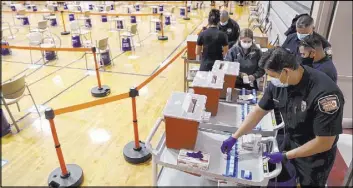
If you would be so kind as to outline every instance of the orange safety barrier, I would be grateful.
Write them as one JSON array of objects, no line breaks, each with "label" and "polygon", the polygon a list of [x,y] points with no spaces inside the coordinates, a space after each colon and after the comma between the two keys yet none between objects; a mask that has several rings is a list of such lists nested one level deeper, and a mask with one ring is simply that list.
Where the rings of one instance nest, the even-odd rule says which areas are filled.
[{"label": "orange safety barrier", "polygon": [[184,47],[181,51],[170,60],[166,65],[161,68],[148,78],[142,83],[137,87],[137,90],[139,90],[149,83],[150,82],[164,70],[172,63],[174,62],[176,58],[180,56],[187,48],[188,47]]},{"label": "orange safety barrier", "polygon": [[58,115],[63,114],[80,110],[85,109],[99,105],[100,105],[116,101],[124,99],[129,98],[129,93],[124,93],[122,94],[121,94],[104,98],[93,101],[80,104],[74,105],[67,107],[54,110],[55,115]]},{"label": "orange safety barrier", "polygon": [[141,4],[167,4],[165,5],[172,4],[184,4],[184,2],[177,2],[163,1],[159,1],[149,2],[145,1]]},{"label": "orange safety barrier", "polygon": [[58,51],[75,52],[83,52],[92,51],[92,49],[90,48],[47,48],[37,47],[21,46],[13,46],[1,45],[1,48],[7,48],[16,49],[27,50],[31,50],[48,51]]},{"label": "orange safety barrier", "polygon": [[1,48],[10,48],[15,49],[30,50],[49,51],[57,51],[76,52],[83,52],[92,51],[93,56],[94,58],[95,68],[98,85],[98,87],[96,87],[92,88],[91,92],[94,97],[104,97],[110,94],[110,88],[107,86],[102,87],[100,77],[99,68],[96,56],[96,47],[88,48],[44,48],[38,47],[18,46],[12,46],[2,45]]},{"label": "orange safety barrier", "polygon": [[[71,106],[54,110],[50,108],[46,110],[45,114],[48,121],[49,121],[57,153],[60,165],[62,176],[60,177],[64,179],[70,176],[70,171],[67,170],[61,150],[56,131],[55,127],[54,120],[55,115],[58,115],[76,111],[89,108],[95,106],[104,104],[128,98],[130,97],[132,100],[133,123],[134,133],[134,137],[133,146],[131,143],[133,142],[128,143],[124,148],[124,154],[125,160],[131,163],[136,164],[148,161],[151,157],[151,155],[146,149],[143,142],[140,142],[139,137],[138,124],[137,119],[136,100],[136,96],[138,96],[138,90],[142,88],[151,81],[163,71],[179,57],[186,49],[185,46],[181,51],[174,56],[171,60],[142,83],[136,88],[131,88],[129,93],[125,93],[97,100]],[[76,181],[80,184],[82,183],[81,179]],[[95,55],[95,48],[92,48],[92,51]],[[83,173],[79,174],[82,179]],[[81,167],[75,166],[76,169]],[[202,31],[201,30],[198,34]]]}]

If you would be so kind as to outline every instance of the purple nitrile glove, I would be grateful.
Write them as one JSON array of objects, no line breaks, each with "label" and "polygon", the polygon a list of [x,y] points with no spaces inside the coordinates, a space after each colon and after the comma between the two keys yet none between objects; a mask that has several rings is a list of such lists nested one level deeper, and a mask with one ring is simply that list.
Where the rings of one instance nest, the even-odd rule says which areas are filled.
[{"label": "purple nitrile glove", "polygon": [[280,152],[276,152],[270,153],[264,152],[266,153],[263,153],[264,156],[268,158],[269,158],[269,162],[273,164],[282,162],[284,159],[284,154]]},{"label": "purple nitrile glove", "polygon": [[224,153],[228,153],[230,152],[232,147],[233,147],[237,140],[238,139],[233,138],[235,137],[230,136],[229,138],[224,141],[223,142],[221,148],[221,152]]},{"label": "purple nitrile glove", "polygon": [[203,153],[202,155],[201,151],[197,151],[199,152],[193,152],[189,153],[189,152],[186,153],[188,157],[190,157],[202,159],[203,157]]}]

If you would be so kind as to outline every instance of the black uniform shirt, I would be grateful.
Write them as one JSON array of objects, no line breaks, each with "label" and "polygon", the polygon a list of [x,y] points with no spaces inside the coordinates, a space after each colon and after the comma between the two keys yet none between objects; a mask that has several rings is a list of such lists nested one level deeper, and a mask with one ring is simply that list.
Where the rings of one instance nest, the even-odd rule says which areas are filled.
[{"label": "black uniform shirt", "polygon": [[229,48],[231,48],[237,41],[239,37],[240,29],[240,28],[237,22],[234,20],[230,18],[229,17],[228,23],[224,26],[218,24],[219,30],[220,30],[226,33],[228,37],[229,44]]},{"label": "black uniform shirt", "polygon": [[[297,36],[297,33],[293,33],[293,34],[288,35],[286,39],[282,45],[282,47],[286,48],[286,49],[300,57],[301,57],[299,49],[299,45],[300,41]],[[331,44],[323,37],[319,34],[314,31],[313,34],[314,35],[318,35],[321,39],[322,44],[326,54],[330,56],[331,58]]]},{"label": "black uniform shirt", "polygon": [[209,60],[213,61],[218,60],[223,60],[223,56],[222,51],[223,51],[222,47],[228,45],[228,42],[227,35],[221,31],[219,31],[217,27],[211,27],[204,30],[206,31],[201,32],[199,36],[198,35],[197,45],[199,46],[203,46],[202,59],[202,61]]},{"label": "black uniform shirt", "polygon": [[[258,104],[263,110],[271,110],[275,108],[279,108],[285,124],[285,131],[288,136],[291,143],[289,146],[285,146],[285,150],[290,150],[300,146],[315,138],[315,136],[333,136],[337,135],[335,145],[338,139],[338,135],[342,133],[342,126],[344,99],[342,92],[334,82],[326,74],[316,70],[307,66],[303,66],[304,70],[303,76],[299,84],[285,88],[275,87],[271,82],[268,87],[267,87],[263,97]],[[324,153],[315,155],[325,155]]]},{"label": "black uniform shirt", "polygon": [[327,75],[336,83],[337,81],[337,71],[334,64],[333,65],[332,59],[331,59],[327,56],[326,56],[320,60],[316,62],[313,62],[312,67],[317,70],[324,72]]}]

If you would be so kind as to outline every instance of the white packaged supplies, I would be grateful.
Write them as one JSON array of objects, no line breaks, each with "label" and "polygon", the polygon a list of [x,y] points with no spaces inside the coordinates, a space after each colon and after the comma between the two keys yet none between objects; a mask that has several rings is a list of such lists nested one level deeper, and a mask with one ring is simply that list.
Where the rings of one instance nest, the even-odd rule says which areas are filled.
[{"label": "white packaged supplies", "polygon": [[178,156],[177,163],[180,166],[188,167],[192,168],[196,168],[202,170],[208,170],[209,165],[210,155],[207,153],[201,152],[203,156],[203,158],[202,159],[190,157],[187,156],[187,152],[191,153],[195,153],[198,151],[196,151],[181,149]]}]

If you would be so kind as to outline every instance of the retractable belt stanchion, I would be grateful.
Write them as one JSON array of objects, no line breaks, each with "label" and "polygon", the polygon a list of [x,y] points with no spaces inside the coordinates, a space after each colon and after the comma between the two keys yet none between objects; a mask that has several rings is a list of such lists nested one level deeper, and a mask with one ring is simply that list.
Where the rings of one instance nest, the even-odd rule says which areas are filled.
[{"label": "retractable belt stanchion", "polygon": [[136,108],[136,96],[140,96],[139,95],[137,88],[134,87],[130,89],[129,96],[131,97],[132,103],[133,120],[134,132],[134,141],[132,141],[125,145],[124,149],[123,150],[123,154],[126,161],[133,164],[138,164],[143,163],[149,160],[152,156],[147,150],[144,143],[139,140],[138,129],[137,115]]},{"label": "retractable belt stanchion", "polygon": [[229,5],[228,3],[229,9],[229,14],[232,15],[233,15],[232,8],[232,1],[229,1]]},{"label": "retractable belt stanchion", "polygon": [[63,11],[59,11],[61,12],[61,17],[64,30],[65,31],[61,32],[61,35],[67,35],[71,33],[68,31],[66,31],[65,21],[64,20]]},{"label": "retractable belt stanchion", "polygon": [[91,93],[93,97],[104,97],[109,95],[111,90],[110,91],[110,87],[106,85],[101,85],[100,77],[99,72],[99,68],[96,56],[96,48],[94,47],[92,47],[92,51],[94,59],[95,66],[97,79],[98,85],[99,86],[94,87],[91,89]]},{"label": "retractable belt stanchion", "polygon": [[182,19],[186,20],[190,20],[190,18],[188,16],[188,5],[186,0],[185,3],[185,17]]},{"label": "retractable belt stanchion", "polygon": [[166,36],[164,36],[164,28],[163,17],[163,13],[160,14],[161,26],[161,36],[158,36],[158,40],[168,40],[168,37]]},{"label": "retractable belt stanchion", "polygon": [[66,166],[64,159],[58,138],[56,131],[54,120],[55,115],[53,109],[48,107],[45,111],[45,116],[47,120],[49,120],[51,130],[56,150],[60,166],[50,173],[50,174],[48,178],[48,183],[49,187],[76,187],[82,184],[83,180],[83,171],[81,167],[75,164],[67,164]]}]

